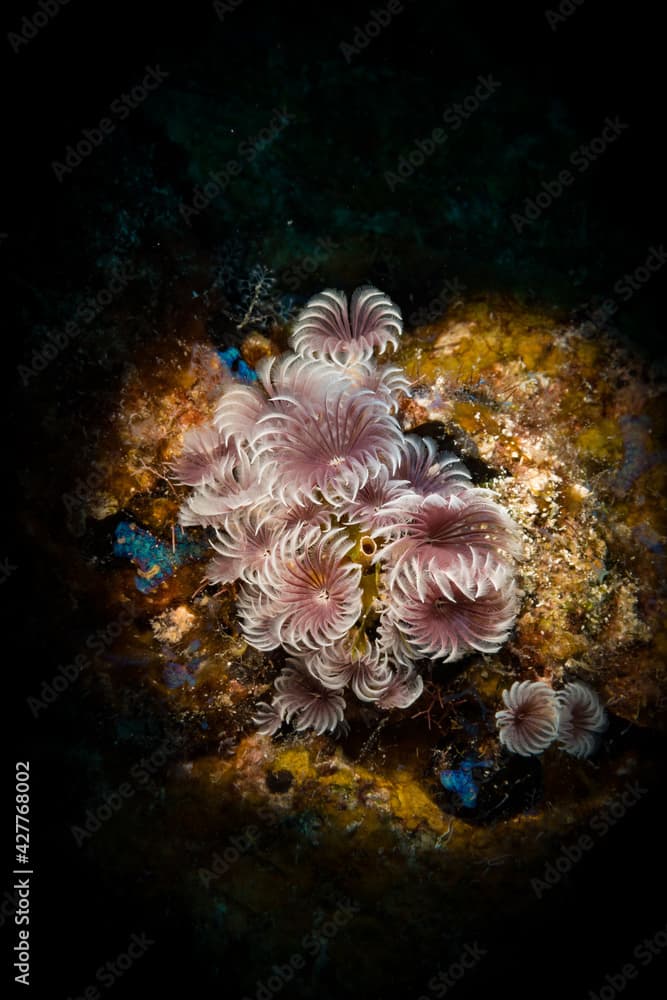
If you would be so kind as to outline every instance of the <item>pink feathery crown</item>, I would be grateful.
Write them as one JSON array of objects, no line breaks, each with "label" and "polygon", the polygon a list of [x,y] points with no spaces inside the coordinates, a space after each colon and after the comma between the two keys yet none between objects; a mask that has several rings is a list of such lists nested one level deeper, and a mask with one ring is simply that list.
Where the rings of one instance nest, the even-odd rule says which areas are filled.
[{"label": "pink feathery crown", "polygon": [[404,433],[397,418],[399,400],[410,388],[401,367],[375,357],[397,349],[402,331],[401,311],[383,292],[369,286],[356,289],[349,304],[343,291],[327,290],[311,298],[296,320],[290,340],[292,352],[259,363],[257,385],[233,384],[223,393],[211,424],[186,435],[183,454],[175,466],[179,481],[193,488],[179,515],[182,525],[200,525],[210,530],[214,554],[207,571],[210,583],[236,583],[238,616],[246,640],[259,651],[285,650],[289,663],[276,679],[274,700],[257,705],[255,720],[261,734],[274,734],[285,723],[322,734],[343,725],[348,694],[382,710],[409,707],[424,690],[420,668],[426,660],[455,661],[470,653],[494,653],[505,643],[519,611],[514,566],[521,550],[519,529],[487,489],[474,488],[463,462],[430,439]]}]

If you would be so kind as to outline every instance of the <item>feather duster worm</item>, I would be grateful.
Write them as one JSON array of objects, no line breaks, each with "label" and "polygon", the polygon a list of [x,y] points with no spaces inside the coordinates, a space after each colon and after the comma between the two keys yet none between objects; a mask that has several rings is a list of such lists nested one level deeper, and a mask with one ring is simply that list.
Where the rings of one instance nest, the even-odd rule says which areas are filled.
[{"label": "feather duster worm", "polygon": [[[246,640],[261,651],[283,649],[293,658],[276,680],[273,702],[258,704],[254,719],[261,733],[272,736],[285,723],[320,734],[344,727],[344,691],[383,710],[408,708],[423,692],[420,659],[456,660],[470,652],[493,653],[505,641],[517,615],[519,597],[514,578],[514,560],[520,556],[519,531],[488,490],[474,488],[463,462],[431,440],[403,433],[395,413],[410,384],[400,368],[390,362],[379,364],[373,356],[397,348],[402,330],[401,311],[382,291],[366,286],[354,291],[350,303],[341,291],[327,290],[312,298],[297,318],[290,342],[294,351],[259,363],[255,385],[229,385],[218,403],[212,424],[189,433],[176,469],[179,480],[193,488],[179,515],[183,525],[201,525],[211,531],[214,554],[208,568],[208,579],[217,584],[236,582],[238,616]],[[528,714],[503,728],[507,740],[534,753],[544,728]]]}]

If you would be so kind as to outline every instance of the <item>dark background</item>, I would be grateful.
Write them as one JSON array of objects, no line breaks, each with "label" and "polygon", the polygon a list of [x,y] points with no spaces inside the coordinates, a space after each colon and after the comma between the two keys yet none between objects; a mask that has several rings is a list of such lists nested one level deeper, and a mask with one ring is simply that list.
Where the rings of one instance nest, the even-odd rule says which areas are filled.
[{"label": "dark background", "polygon": [[[198,124],[205,147],[207,116],[242,121],[246,108],[270,109],[288,101],[302,116],[276,188],[275,213],[270,210],[274,180],[267,176],[262,213],[252,216],[239,201],[226,214],[208,213],[192,234],[205,253],[231,237],[268,248],[269,265],[289,215],[307,242],[327,232],[322,219],[346,209],[336,233],[378,237],[377,272],[398,274],[418,307],[440,286],[442,270],[464,274],[469,287],[507,290],[574,312],[600,300],[624,270],[636,267],[665,236],[662,218],[664,115],[664,36],[657,8],[647,2],[616,6],[588,0],[552,32],[541,4],[413,3],[348,66],[338,48],[366,20],[371,4],[305,6],[247,0],[219,24],[209,4],[165,5],[72,1],[16,55],[3,37],[38,6],[29,2],[2,10],[5,101],[2,271],[7,282],[5,320],[6,375],[11,387],[5,438],[18,446],[19,470],[45,461],[38,435],[45,403],[16,384],[15,367],[31,344],[33,324],[48,321],[52,303],[81,287],[95,269],[107,266],[99,248],[113,239],[113,217],[123,208],[136,215],[145,163],[153,170],[142,195],[149,204],[157,186],[166,185],[176,200],[191,198],[195,182],[187,146],[171,139],[162,119],[142,108],[64,184],[58,184],[49,165],[81,131],[97,123],[112,99],[143,76],[144,66],[159,63],[170,72],[169,93],[211,98]],[[82,793],[85,754],[110,741],[80,703],[75,713],[55,710],[34,724],[23,708],[26,694],[49,672],[42,664],[72,648],[66,619],[55,629],[51,608],[62,606],[64,580],[32,538],[19,475],[16,499],[25,536],[8,531],[4,549],[17,568],[2,595],[11,614],[5,667],[18,707],[7,706],[7,727],[14,742],[2,768],[9,787],[15,758],[34,760],[33,843],[40,873],[33,896],[33,997],[74,997],[94,970],[95,956],[120,953],[133,927],[155,927],[158,944],[128,978],[112,987],[118,996],[180,989],[236,997],[234,969],[215,973],[201,961],[188,912],[157,912],[121,878],[114,895],[72,845],[66,825]],[[500,906],[492,953],[477,979],[456,987],[455,997],[499,989],[521,997],[586,996],[626,962],[642,937],[664,927],[664,812],[659,795],[650,795],[526,921],[506,923]],[[436,156],[410,184],[392,194],[382,179],[401,154],[438,125],[438,112],[488,72],[504,82],[498,97],[445,163]],[[631,128],[523,238],[516,235],[509,216],[567,163],[568,152],[599,134],[606,117],[619,115]],[[617,317],[620,334],[657,361],[661,354],[662,276],[658,273]],[[437,191],[453,192],[455,174],[464,222],[453,226],[440,218]],[[663,956],[623,996],[652,996],[666,964]],[[523,136],[527,144],[525,171],[505,151]],[[150,219],[136,237],[148,245],[156,238]],[[424,987],[420,971],[415,977],[415,998]]]}]

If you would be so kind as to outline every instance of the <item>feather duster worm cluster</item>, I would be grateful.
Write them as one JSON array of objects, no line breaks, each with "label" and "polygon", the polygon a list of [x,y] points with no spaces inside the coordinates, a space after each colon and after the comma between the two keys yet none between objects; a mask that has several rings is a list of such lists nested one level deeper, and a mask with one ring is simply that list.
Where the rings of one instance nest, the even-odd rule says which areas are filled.
[{"label": "feather duster worm cluster", "polygon": [[229,386],[218,403],[212,425],[189,432],[175,474],[193,489],[181,512],[181,524],[210,528],[213,553],[207,576],[212,583],[236,583],[238,616],[247,641],[261,651],[283,649],[290,658],[276,682],[272,704],[259,704],[254,718],[262,734],[274,734],[283,723],[324,734],[343,724],[347,696],[387,709],[409,707],[422,693],[420,662],[426,658],[452,662],[472,651],[492,654],[505,642],[519,609],[512,561],[520,554],[519,531],[488,490],[472,487],[467,469],[454,455],[440,451],[434,441],[403,433],[396,417],[398,401],[409,385],[400,367],[376,359],[390,346],[396,349],[402,330],[401,312],[382,291],[366,286],[355,291],[349,303],[340,291],[328,290],[312,298],[297,319],[290,341],[293,352],[260,362],[256,384]]},{"label": "feather duster worm cluster", "polygon": [[568,683],[561,691],[556,692],[544,681],[532,682],[515,682],[502,695],[505,708],[496,713],[500,742],[508,751],[525,756],[539,754],[558,739],[562,749],[574,757],[589,757],[596,748],[599,736],[607,727],[607,714],[597,694],[581,682]]}]

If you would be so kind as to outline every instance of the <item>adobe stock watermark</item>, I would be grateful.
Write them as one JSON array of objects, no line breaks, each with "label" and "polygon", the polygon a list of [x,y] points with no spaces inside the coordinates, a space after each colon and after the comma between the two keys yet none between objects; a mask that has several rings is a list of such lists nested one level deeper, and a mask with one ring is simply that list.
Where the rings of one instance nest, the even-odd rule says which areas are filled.
[{"label": "adobe stock watermark", "polygon": [[[233,866],[245,855],[256,847],[261,835],[261,828],[254,824],[247,824],[238,834],[230,835],[224,847],[214,853],[208,867],[199,868],[197,873],[199,879],[205,888],[228,873]],[[280,815],[265,805],[261,805],[255,810],[263,828],[270,828],[280,822]]]},{"label": "adobe stock watermark", "polygon": [[98,986],[109,989],[131,969],[146,953],[155,943],[154,939],[149,938],[146,932],[136,933],[132,935],[126,948],[113,959],[103,963],[95,972],[95,982],[91,983],[75,996],[71,995],[66,1000],[100,1000],[102,995]]},{"label": "adobe stock watermark", "polygon": [[[50,681],[43,681],[40,688],[39,696],[29,696],[26,700],[27,705],[35,719],[77,680],[82,671],[91,666],[93,659],[85,653],[79,653],[71,663],[59,666]],[[97,630],[87,637],[85,647],[97,657],[101,656],[133,621],[130,611],[123,610],[116,619],[103,628]]]},{"label": "adobe stock watermark", "polygon": [[8,42],[15,54],[36,37],[57,15],[63,7],[69,4],[71,0],[38,0],[37,6],[33,13],[22,17],[18,30],[7,34]]},{"label": "adobe stock watermark", "polygon": [[0,561],[0,585],[6,583],[17,570],[18,566],[10,562],[9,557],[6,557]]},{"label": "adobe stock watermark", "polygon": [[278,275],[278,284],[294,291],[310,276],[336,251],[340,248],[340,244],[330,237],[319,237],[311,253],[304,256],[296,263],[288,267]]},{"label": "adobe stock watermark", "polygon": [[237,157],[226,162],[221,170],[209,172],[207,181],[202,185],[195,188],[191,204],[180,203],[179,210],[182,219],[190,227],[192,218],[197,216],[203,211],[221,194],[225,191],[232,179],[240,174],[245,163],[252,163],[258,155],[271,145],[288,125],[296,120],[296,116],[284,107],[276,109],[268,125],[255,135],[240,142],[237,147]]},{"label": "adobe stock watermark", "polygon": [[316,957],[339,932],[345,926],[361,911],[361,906],[357,902],[347,899],[338,904],[333,914],[327,920],[314,922],[312,928],[301,940],[301,951],[295,953],[283,964],[274,964],[266,978],[256,981],[253,996],[245,995],[241,1000],[269,1000],[282,991],[284,987],[294,979],[295,973],[305,969],[306,957]]},{"label": "adobe stock watermark", "polygon": [[583,4],[586,0],[561,0],[556,10],[548,9],[544,11],[545,17],[549,26],[552,31],[556,31],[559,26],[567,21]]},{"label": "adobe stock watermark", "polygon": [[176,739],[169,738],[148,757],[143,757],[130,768],[129,775],[132,780],[124,781],[113,791],[104,796],[102,802],[95,807],[87,810],[82,824],[69,827],[78,848],[100,830],[103,825],[122,808],[125,802],[147,786],[150,780],[183,745],[183,741],[180,737]]},{"label": "adobe stock watermark", "polygon": [[66,147],[62,160],[51,161],[51,167],[59,183],[94,152],[116,129],[114,118],[123,122],[171,75],[158,64],[154,66],[146,66],[144,76],[141,81],[112,101],[109,106],[109,115],[105,115],[91,128],[84,128],[76,141]]},{"label": "adobe stock watermark", "polygon": [[[410,150],[398,159],[395,169],[384,173],[384,181],[392,192],[400,184],[405,184],[436,150],[448,141],[449,133],[441,127],[435,127],[427,137],[415,140]],[[501,82],[494,79],[492,73],[484,77],[480,75],[477,79],[477,84],[473,91],[460,102],[456,102],[450,105],[443,111],[442,119],[451,132],[456,132],[480,107],[490,97],[500,88]]]},{"label": "adobe stock watermark", "polygon": [[[521,233],[526,226],[536,221],[576,180],[576,175],[568,168],[564,168],[554,177],[541,183],[541,189],[531,198],[526,198],[523,207],[523,213],[512,213],[511,221],[517,234]],[[599,135],[589,142],[582,144],[569,155],[569,162],[579,174],[584,174],[608,148],[616,142],[629,125],[616,116],[612,118],[608,116]]]},{"label": "adobe stock watermark", "polygon": [[[82,537],[85,532],[85,520],[82,516],[96,490],[108,479],[109,473],[114,473],[113,463],[96,460],[91,463],[92,469],[84,479],[78,478],[70,492],[61,494],[61,499],[67,513],[66,522],[69,531],[76,537]],[[82,515],[77,519],[74,515]]]},{"label": "adobe stock watermark", "polygon": [[619,303],[625,304],[631,300],[643,287],[667,262],[667,251],[662,244],[657,247],[651,246],[645,260],[631,271],[625,273],[614,283],[613,288],[614,295],[608,295],[600,305],[588,313],[588,319],[596,326],[604,326],[620,307]]},{"label": "adobe stock watermark", "polygon": [[357,25],[354,29],[351,42],[340,42],[339,49],[349,65],[354,56],[358,55],[391,23],[394,18],[405,10],[404,4],[399,0],[390,0],[385,6],[380,8],[374,8],[369,11],[369,20],[363,25]]},{"label": "adobe stock watermark", "polygon": [[25,388],[33,378],[41,373],[82,333],[84,328],[94,321],[126,288],[130,281],[137,277],[127,262],[112,270],[113,277],[106,286],[82,301],[75,310],[73,319],[69,320],[62,329],[47,331],[43,346],[33,349],[29,363],[17,365],[17,372]]},{"label": "adobe stock watermark", "polygon": [[634,947],[632,957],[638,961],[640,967],[632,961],[627,961],[616,973],[609,973],[605,975],[605,983],[595,991],[591,989],[588,994],[587,1000],[614,1000],[626,987],[629,983],[637,979],[641,971],[641,967],[645,968],[649,965],[667,949],[667,924],[650,937],[646,938]]},{"label": "adobe stock watermark", "polygon": [[437,296],[432,299],[425,305],[411,313],[408,318],[408,325],[414,328],[424,326],[437,320],[441,317],[449,305],[461,298],[466,289],[466,285],[462,283],[458,277],[454,277],[445,281]]},{"label": "adobe stock watermark", "polygon": [[255,847],[260,835],[260,829],[251,823],[242,829],[240,833],[229,837],[226,846],[219,851],[215,851],[208,868],[199,868],[198,876],[204,888],[208,888],[210,884],[226,874],[240,859],[244,855]]},{"label": "adobe stock watermark", "polygon": [[[563,845],[557,855],[545,864],[542,878],[532,878],[530,884],[538,900],[560,882],[585,855],[595,847],[596,839],[588,833],[582,833],[572,845]],[[648,791],[637,782],[627,784],[625,788],[590,819],[589,830],[599,839],[606,835]]]},{"label": "adobe stock watermark", "polygon": [[481,959],[488,954],[487,949],[481,947],[475,940],[472,944],[466,943],[456,960],[450,964],[446,970],[441,970],[429,980],[428,987],[429,993],[421,995],[417,1000],[432,1000],[433,997],[442,998],[461,981],[468,971],[474,969]]},{"label": "adobe stock watermark", "polygon": [[222,23],[227,15],[235,12],[246,0],[214,0],[212,6],[216,14],[217,19]]}]

